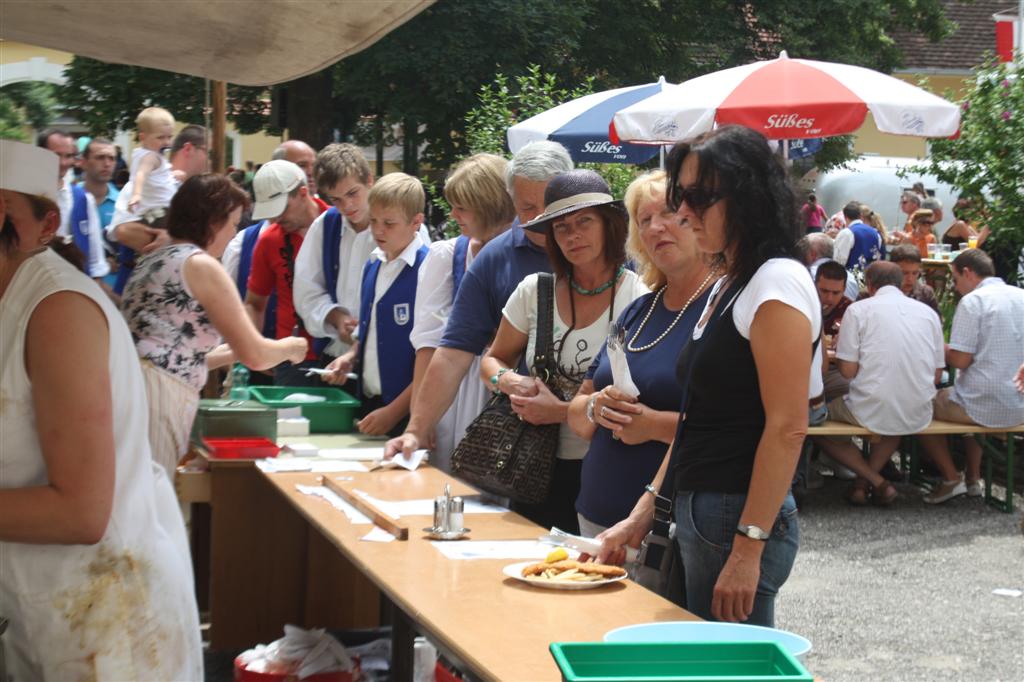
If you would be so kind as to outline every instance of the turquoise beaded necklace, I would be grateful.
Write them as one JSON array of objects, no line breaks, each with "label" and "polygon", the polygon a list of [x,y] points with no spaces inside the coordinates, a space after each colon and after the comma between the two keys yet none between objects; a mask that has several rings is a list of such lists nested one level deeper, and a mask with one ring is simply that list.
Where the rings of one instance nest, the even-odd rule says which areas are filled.
[{"label": "turquoise beaded necklace", "polygon": [[624,265],[620,265],[611,279],[604,283],[593,289],[587,289],[580,286],[575,281],[570,274],[569,281],[571,288],[581,295],[588,296],[595,296],[609,289],[625,271]]}]

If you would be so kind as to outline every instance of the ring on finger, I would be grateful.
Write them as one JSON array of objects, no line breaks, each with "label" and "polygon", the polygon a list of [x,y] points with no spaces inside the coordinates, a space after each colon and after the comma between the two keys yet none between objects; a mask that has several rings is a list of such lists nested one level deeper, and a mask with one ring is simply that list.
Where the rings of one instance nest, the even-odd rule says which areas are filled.
[{"label": "ring on finger", "polygon": [[600,412],[600,416],[605,418],[607,410],[607,406],[602,406]]}]

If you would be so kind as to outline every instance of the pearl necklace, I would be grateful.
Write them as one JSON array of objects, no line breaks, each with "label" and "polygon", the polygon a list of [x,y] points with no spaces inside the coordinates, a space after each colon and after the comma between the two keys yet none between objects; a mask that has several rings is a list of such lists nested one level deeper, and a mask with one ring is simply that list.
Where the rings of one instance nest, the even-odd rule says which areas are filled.
[{"label": "pearl necklace", "polygon": [[680,320],[689,306],[705,289],[708,284],[717,273],[717,268],[714,268],[689,298],[668,327],[653,341],[640,347],[635,347],[634,343],[644,329],[648,321],[667,288],[667,284],[659,289],[654,298],[651,305],[632,338],[627,345],[627,350],[631,352],[643,352],[655,346],[663,340],[672,330]]}]

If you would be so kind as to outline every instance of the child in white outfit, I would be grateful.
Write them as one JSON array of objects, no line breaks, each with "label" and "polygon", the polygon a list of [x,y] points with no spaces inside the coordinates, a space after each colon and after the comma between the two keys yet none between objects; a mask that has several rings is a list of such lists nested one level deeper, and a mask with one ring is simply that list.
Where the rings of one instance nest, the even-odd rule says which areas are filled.
[{"label": "child in white outfit", "polygon": [[177,189],[178,183],[172,172],[170,164],[163,154],[163,150],[170,147],[174,134],[174,118],[167,110],[157,107],[149,107],[140,112],[136,120],[140,146],[132,151],[130,169],[130,178],[131,192],[127,208],[133,216],[140,217],[150,210],[156,208],[167,208]]}]

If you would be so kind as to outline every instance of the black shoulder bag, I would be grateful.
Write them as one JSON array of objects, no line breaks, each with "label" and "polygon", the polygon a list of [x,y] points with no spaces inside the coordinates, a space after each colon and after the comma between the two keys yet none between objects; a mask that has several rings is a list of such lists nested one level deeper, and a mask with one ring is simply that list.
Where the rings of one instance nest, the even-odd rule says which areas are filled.
[{"label": "black shoulder bag", "polygon": [[[452,454],[451,465],[453,474],[480,489],[525,504],[537,504],[547,499],[553,474],[559,439],[559,424],[534,425],[524,421],[513,411],[509,397],[500,391],[492,397],[467,429],[465,435]],[[538,278],[537,305],[537,331],[533,367],[534,374],[547,383],[554,372],[553,335],[554,282],[552,274],[541,273]]]}]

